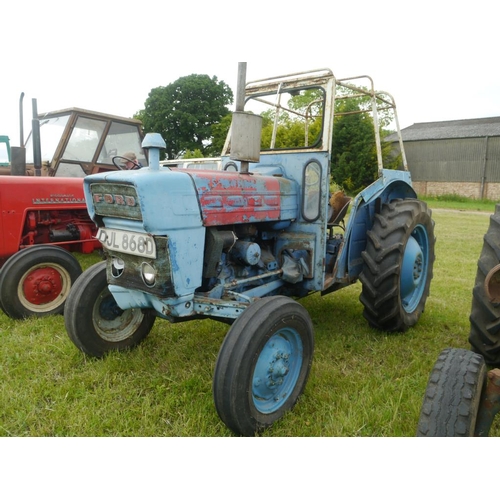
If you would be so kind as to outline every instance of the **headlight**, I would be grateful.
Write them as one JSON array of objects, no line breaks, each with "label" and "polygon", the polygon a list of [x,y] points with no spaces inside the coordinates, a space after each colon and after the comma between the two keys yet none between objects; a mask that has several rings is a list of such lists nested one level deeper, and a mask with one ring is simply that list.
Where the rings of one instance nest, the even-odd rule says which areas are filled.
[{"label": "headlight", "polygon": [[141,267],[141,270],[142,278],[146,285],[151,287],[155,285],[156,279],[156,270],[151,264],[147,263],[143,263]]},{"label": "headlight", "polygon": [[113,257],[112,262],[112,275],[116,278],[118,278],[123,273],[125,265],[123,260],[119,258]]}]

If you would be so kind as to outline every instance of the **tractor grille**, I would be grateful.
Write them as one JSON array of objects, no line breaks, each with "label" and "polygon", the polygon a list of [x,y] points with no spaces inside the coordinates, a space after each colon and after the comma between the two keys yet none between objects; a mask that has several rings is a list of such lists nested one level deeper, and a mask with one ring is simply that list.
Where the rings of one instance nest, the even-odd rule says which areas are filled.
[{"label": "tractor grille", "polygon": [[95,213],[100,216],[118,217],[135,220],[142,220],[142,215],[136,189],[132,186],[123,184],[103,183],[94,183],[90,185]]}]

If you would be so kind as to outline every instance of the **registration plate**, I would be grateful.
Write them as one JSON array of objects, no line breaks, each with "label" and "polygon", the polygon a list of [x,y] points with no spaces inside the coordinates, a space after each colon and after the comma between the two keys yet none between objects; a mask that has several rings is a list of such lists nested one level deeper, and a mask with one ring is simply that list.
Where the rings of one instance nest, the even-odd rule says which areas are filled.
[{"label": "registration plate", "polygon": [[105,248],[128,254],[152,258],[156,258],[156,247],[155,242],[152,236],[146,234],[105,228],[99,228],[97,235],[97,238]]}]

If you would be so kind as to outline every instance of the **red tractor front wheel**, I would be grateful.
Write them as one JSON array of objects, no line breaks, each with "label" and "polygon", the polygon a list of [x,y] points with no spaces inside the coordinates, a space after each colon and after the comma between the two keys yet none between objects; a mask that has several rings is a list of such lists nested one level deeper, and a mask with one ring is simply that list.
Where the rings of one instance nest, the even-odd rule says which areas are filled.
[{"label": "red tractor front wheel", "polygon": [[22,250],[10,257],[2,268],[0,274],[0,304],[3,311],[12,318],[17,319],[63,313],[65,303],[72,285],[82,271],[80,264],[73,255],[60,247],[44,245],[39,245]]}]

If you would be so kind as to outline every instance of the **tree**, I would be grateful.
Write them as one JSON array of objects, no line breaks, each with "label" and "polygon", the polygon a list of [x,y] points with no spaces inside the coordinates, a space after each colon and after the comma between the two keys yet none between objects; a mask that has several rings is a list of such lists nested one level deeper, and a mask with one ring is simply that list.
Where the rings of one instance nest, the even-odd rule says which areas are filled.
[{"label": "tree", "polygon": [[[276,148],[297,148],[313,144],[318,140],[321,131],[322,109],[322,95],[319,90],[309,89],[301,92],[291,93],[291,96],[286,104],[287,111],[281,109],[278,118],[278,127],[276,132],[275,143]],[[263,120],[261,139],[261,146],[264,150],[270,148],[273,131],[275,123],[276,110],[273,107],[261,113]],[[307,131],[307,144],[306,141],[306,129]]]},{"label": "tree", "polygon": [[193,74],[188,76],[182,77],[165,87],[158,87],[151,90],[145,102],[145,109],[140,111],[135,115],[142,120],[145,132],[156,132],[161,134],[167,144],[165,156],[169,159],[173,159],[183,152],[199,150],[204,156],[212,154],[212,144],[214,133],[221,122],[230,112],[227,106],[233,103],[233,93],[229,86],[213,76]]},{"label": "tree", "polygon": [[[339,114],[335,119],[333,137],[332,166],[332,179],[349,192],[357,191],[373,182],[376,178],[377,162],[373,125],[371,117],[365,113],[356,113],[352,114]],[[349,113],[359,111],[359,104],[353,99],[338,102],[337,112]]]},{"label": "tree", "polygon": [[207,156],[214,157],[220,156],[224,146],[232,121],[232,113],[229,113],[222,118],[219,123],[212,124],[212,139],[211,143],[206,150]]},{"label": "tree", "polygon": [[[341,99],[336,101],[336,113],[333,136],[333,147],[331,163],[332,178],[335,183],[341,186],[348,192],[357,192],[376,180],[378,173],[378,164],[376,148],[374,124],[371,114],[366,112],[359,113],[360,110],[370,111],[370,99],[364,98]],[[397,168],[400,159],[391,157],[391,145],[381,140],[382,156],[385,168]],[[383,114],[380,118],[380,124],[385,125],[389,123],[389,118]],[[388,133],[380,127],[380,134],[382,139]]]}]

